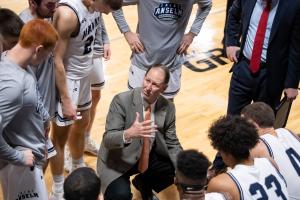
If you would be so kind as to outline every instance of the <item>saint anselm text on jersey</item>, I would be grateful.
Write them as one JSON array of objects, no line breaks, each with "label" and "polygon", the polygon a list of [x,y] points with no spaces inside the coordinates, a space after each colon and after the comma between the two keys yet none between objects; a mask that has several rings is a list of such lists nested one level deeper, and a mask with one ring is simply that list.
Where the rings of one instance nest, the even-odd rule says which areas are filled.
[{"label": "saint anselm text on jersey", "polygon": [[[100,22],[100,17],[96,17],[98,18],[94,18],[96,19],[90,23],[92,24],[88,25],[88,27],[84,30],[83,34],[84,32],[82,39],[83,40],[97,27]],[[86,23],[88,23],[87,21]]]},{"label": "saint anselm text on jersey", "polygon": [[181,4],[171,3],[161,3],[158,8],[157,6],[154,11],[154,14],[158,19],[163,20],[176,20],[182,17],[183,13],[182,5]]}]

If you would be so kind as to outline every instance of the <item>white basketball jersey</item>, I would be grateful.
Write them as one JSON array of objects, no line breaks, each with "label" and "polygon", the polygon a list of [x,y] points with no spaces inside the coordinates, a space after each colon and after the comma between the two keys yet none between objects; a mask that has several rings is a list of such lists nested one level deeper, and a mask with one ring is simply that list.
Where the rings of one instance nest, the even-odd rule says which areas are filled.
[{"label": "white basketball jersey", "polygon": [[211,192],[213,193],[206,193],[205,196],[205,200],[227,200],[227,199],[223,194],[215,192]]},{"label": "white basketball jersey", "polygon": [[67,6],[71,8],[75,12],[77,16],[79,25],[79,29],[78,33],[70,38],[67,50],[64,59],[64,64],[66,71],[66,75],[68,78],[77,80],[88,76],[92,68],[92,62],[94,42],[96,31],[100,25],[100,13],[98,12],[90,13],[81,0],[60,0],[59,6]]},{"label": "white basketball jersey", "polygon": [[288,194],[286,185],[285,181],[283,177],[279,172],[271,163],[267,158],[254,158],[254,165],[250,166],[238,164],[233,169],[228,172],[228,174],[232,179],[235,183],[239,191],[240,195],[240,200],[259,200],[257,199],[265,200],[269,199],[270,200],[288,200]]},{"label": "white basketball jersey", "polygon": [[278,137],[269,134],[265,134],[260,137],[261,139],[266,145],[271,156],[277,164],[281,173],[284,177],[286,181],[290,199],[295,200],[297,199],[300,200],[300,143],[299,138],[290,132],[286,129],[281,128],[276,130],[276,131]]}]

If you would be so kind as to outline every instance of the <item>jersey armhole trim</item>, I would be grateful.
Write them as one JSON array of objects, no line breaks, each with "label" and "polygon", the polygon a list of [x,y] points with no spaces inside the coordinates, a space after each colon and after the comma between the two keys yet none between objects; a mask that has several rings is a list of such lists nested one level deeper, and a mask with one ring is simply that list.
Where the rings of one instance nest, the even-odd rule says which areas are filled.
[{"label": "jersey armhole trim", "polygon": [[71,34],[71,38],[73,38],[77,37],[80,31],[81,24],[80,24],[78,12],[70,5],[65,3],[59,3],[58,6],[66,6],[73,10],[77,18],[78,25],[78,29],[76,31]]},{"label": "jersey armhole trim", "polygon": [[232,173],[229,172],[225,173],[229,175],[229,176],[233,181],[236,185],[239,191],[240,199],[240,200],[244,200],[244,197],[242,188],[238,181],[234,176]]},{"label": "jersey armhole trim", "polygon": [[274,155],[272,150],[269,144],[265,139],[260,137],[259,140],[260,140],[264,143],[268,150],[270,156],[274,159]]}]

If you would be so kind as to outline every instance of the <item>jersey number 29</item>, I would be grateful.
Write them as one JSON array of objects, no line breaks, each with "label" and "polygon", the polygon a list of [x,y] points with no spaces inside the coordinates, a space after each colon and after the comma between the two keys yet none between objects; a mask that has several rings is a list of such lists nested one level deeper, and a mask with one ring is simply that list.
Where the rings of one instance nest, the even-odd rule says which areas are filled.
[{"label": "jersey number 29", "polygon": [[86,39],[84,49],[84,54],[83,52],[84,55],[90,53],[92,50],[92,44],[94,40],[94,37],[92,36],[90,36]]}]

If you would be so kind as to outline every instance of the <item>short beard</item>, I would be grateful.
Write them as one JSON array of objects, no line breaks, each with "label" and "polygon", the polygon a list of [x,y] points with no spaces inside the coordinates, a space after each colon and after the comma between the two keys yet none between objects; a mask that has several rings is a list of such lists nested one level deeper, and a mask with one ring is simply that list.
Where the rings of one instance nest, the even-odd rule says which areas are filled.
[{"label": "short beard", "polygon": [[38,8],[36,10],[36,14],[38,18],[43,19],[47,18],[51,18],[53,16],[48,16],[42,15],[39,11],[39,5]]}]

